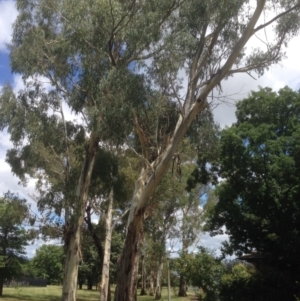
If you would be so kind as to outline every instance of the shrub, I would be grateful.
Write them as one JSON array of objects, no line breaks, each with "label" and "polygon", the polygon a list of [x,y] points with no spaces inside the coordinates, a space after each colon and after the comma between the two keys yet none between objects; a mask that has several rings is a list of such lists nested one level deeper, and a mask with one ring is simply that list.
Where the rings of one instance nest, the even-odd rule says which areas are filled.
[{"label": "shrub", "polygon": [[269,272],[268,274],[263,274],[251,267],[239,264],[232,267],[232,270],[223,275],[221,279],[220,296],[220,301],[264,301],[268,300],[277,301],[288,300],[294,301],[295,299],[291,285],[287,279],[286,279],[279,273],[274,270]]}]

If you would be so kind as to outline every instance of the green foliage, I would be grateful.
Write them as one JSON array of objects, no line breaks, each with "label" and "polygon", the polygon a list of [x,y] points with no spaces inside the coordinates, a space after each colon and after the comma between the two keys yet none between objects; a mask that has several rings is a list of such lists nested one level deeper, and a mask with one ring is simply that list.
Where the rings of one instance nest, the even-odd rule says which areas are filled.
[{"label": "green foliage", "polygon": [[45,244],[36,250],[36,254],[31,261],[31,265],[35,272],[35,277],[40,278],[47,279],[48,284],[62,284],[63,274],[64,252],[62,246],[52,245],[47,245]]},{"label": "green foliage", "polygon": [[224,272],[225,266],[215,257],[213,252],[205,248],[201,247],[198,253],[194,254],[186,255],[183,259],[185,263],[185,271],[186,279],[194,286],[196,286],[202,289],[204,293],[203,300],[208,301],[214,301],[218,300],[219,293],[221,282],[221,277]]},{"label": "green foliage", "polygon": [[[82,256],[78,272],[78,281],[79,285],[87,284],[89,290],[91,290],[93,285],[97,285],[99,283],[102,267],[102,258],[100,258],[96,248],[92,237],[91,236],[89,231],[85,227],[82,232],[82,236],[81,249]],[[97,225],[97,231],[103,231],[102,225]],[[101,240],[105,239],[103,236]]]},{"label": "green foliage", "polygon": [[121,229],[115,228],[112,234],[111,250],[110,267],[110,281],[111,285],[116,283],[117,275],[117,268],[118,262],[124,243],[124,233],[123,233],[119,230]]},{"label": "green foliage", "polygon": [[28,243],[28,241],[31,237],[28,232],[24,227],[23,223],[29,221],[29,208],[25,199],[21,199],[17,196],[9,192],[4,195],[5,196],[0,198],[0,284],[5,280],[9,280],[14,277],[20,275],[22,270],[22,262],[24,261],[25,247]]},{"label": "green foliage", "polygon": [[[282,18],[276,18],[276,37],[267,46],[265,51],[254,51],[247,57],[243,48],[255,30],[247,25],[252,25],[249,0],[223,1],[215,0],[195,1],[160,0],[118,1],[53,0],[50,4],[48,0],[17,0],[17,7],[19,12],[14,28],[11,48],[11,65],[14,72],[20,73],[27,82],[30,77],[43,76],[51,83],[50,92],[42,93],[35,87],[28,86],[15,97],[10,87],[4,87],[0,105],[0,129],[7,127],[15,144],[8,154],[8,160],[17,174],[23,178],[25,173],[34,176],[39,172],[39,187],[42,191],[40,207],[54,209],[55,213],[75,211],[74,220],[79,216],[78,203],[70,191],[78,179],[85,147],[84,142],[85,133],[97,133],[103,143],[109,142],[111,149],[124,144],[136,147],[139,154],[143,153],[143,164],[151,173],[144,187],[154,187],[159,181],[192,120],[205,106],[207,95],[224,79],[235,73],[255,71],[261,75],[269,65],[280,60],[282,56],[281,46],[300,29],[298,12],[295,8]],[[58,122],[58,117],[48,118],[49,109],[57,110],[63,99],[74,112],[82,115],[86,122],[85,128],[69,123],[66,136],[55,135],[67,124]],[[211,176],[206,171],[209,149],[199,155],[199,167],[192,175],[189,189],[199,182],[207,183]],[[296,0],[286,1],[272,1],[272,5],[266,5],[265,16],[270,8],[279,13],[295,4]],[[187,94],[181,101],[182,80],[180,74],[184,68],[189,76]],[[155,169],[158,165],[148,166],[149,161],[158,163],[161,171],[156,182]],[[257,16],[263,11],[266,1],[258,1]],[[67,150],[72,149],[78,155],[70,159],[70,170]],[[183,228],[187,229],[187,236],[195,236],[187,222]],[[155,162],[166,149],[170,150],[162,160]],[[51,127],[43,128],[50,121]],[[277,239],[271,232],[271,239]],[[70,179],[66,176],[71,170]],[[140,137],[137,142],[137,131]],[[21,144],[28,139],[29,143]]]},{"label": "green foliage", "polygon": [[231,271],[230,271],[222,276],[222,283],[220,284],[221,290],[222,301],[231,300],[258,300],[255,298],[253,298],[256,293],[253,285],[256,279],[258,279],[259,275],[253,267],[248,267],[242,264],[237,264],[232,267]]},{"label": "green foliage", "polygon": [[220,300],[225,301],[249,301],[256,300],[260,301],[271,300],[278,301],[283,300],[287,300],[291,301],[294,300],[293,291],[290,281],[282,275],[272,272],[268,274],[262,274],[253,268],[242,264],[236,264],[227,273],[223,275],[220,287]]},{"label": "green foliage", "polygon": [[211,165],[219,155],[219,142],[220,130],[219,125],[215,123],[211,109],[210,108],[198,114],[196,119],[188,130],[187,134],[191,141],[192,145],[196,148],[197,152],[197,165],[191,173],[187,181],[187,191],[191,191],[192,188],[196,187],[197,183],[200,183],[204,185],[215,184],[217,178]]},{"label": "green foliage", "polygon": [[214,209],[209,225],[213,235],[221,232],[224,225],[230,238],[227,248],[235,252],[243,252],[247,253],[254,249],[263,254],[271,265],[290,272],[294,280],[299,279],[300,271],[298,256],[298,251],[300,247],[300,234],[299,229],[300,209],[299,205],[300,189],[299,183],[300,167],[300,94],[286,87],[277,93],[268,88],[261,89],[257,92],[252,92],[250,96],[237,104],[237,123],[230,128],[223,131],[221,139],[221,147],[219,163],[219,176],[224,179],[217,189],[219,200]]}]

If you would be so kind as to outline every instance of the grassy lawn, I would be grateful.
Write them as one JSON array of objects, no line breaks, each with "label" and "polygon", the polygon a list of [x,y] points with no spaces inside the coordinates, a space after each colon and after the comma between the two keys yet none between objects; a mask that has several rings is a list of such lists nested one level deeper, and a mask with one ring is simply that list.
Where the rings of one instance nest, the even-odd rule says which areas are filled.
[{"label": "grassy lawn", "polygon": [[[50,286],[45,287],[23,287],[11,288],[3,287],[3,295],[0,299],[2,301],[59,301],[61,297],[61,292],[62,288],[59,286]],[[84,301],[88,300],[93,301],[99,301],[99,292],[95,290],[89,291],[84,289],[77,291],[77,301]],[[192,295],[186,298],[180,298],[174,295],[174,293],[172,290],[172,300],[181,301],[187,301],[191,300]],[[154,300],[154,297],[146,296],[139,296],[139,290],[138,293],[138,301],[150,301]],[[163,287],[162,296],[162,301],[168,301],[167,293],[167,289]]]}]

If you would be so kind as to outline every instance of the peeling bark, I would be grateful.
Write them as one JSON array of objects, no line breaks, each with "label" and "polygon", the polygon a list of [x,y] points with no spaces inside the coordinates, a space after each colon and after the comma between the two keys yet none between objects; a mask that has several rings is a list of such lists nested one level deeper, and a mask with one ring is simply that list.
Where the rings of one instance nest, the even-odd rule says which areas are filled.
[{"label": "peeling bark", "polygon": [[138,250],[139,248],[139,243],[143,236],[143,231],[144,211],[139,211],[136,216],[134,220],[129,225],[125,242],[125,245],[119,261],[119,265],[117,279],[117,286],[115,292],[115,300],[122,301],[132,301],[136,300],[137,284],[137,266],[139,254]]}]

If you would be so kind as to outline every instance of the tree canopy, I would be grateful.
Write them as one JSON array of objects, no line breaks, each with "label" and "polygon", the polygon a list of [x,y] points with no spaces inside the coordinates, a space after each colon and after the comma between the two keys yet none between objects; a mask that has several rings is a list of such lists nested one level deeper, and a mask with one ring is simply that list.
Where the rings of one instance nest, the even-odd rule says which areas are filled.
[{"label": "tree canopy", "polygon": [[39,278],[46,279],[48,284],[61,284],[63,276],[63,270],[64,254],[62,246],[52,245],[47,245],[45,244],[36,250],[36,254],[33,258],[30,263],[33,268],[35,272],[35,276]]},{"label": "tree canopy", "polygon": [[29,232],[25,228],[24,222],[31,224],[27,222],[34,222],[35,221],[30,219],[29,208],[25,199],[20,199],[18,196],[8,192],[4,196],[0,198],[0,297],[2,294],[4,280],[8,280],[21,272],[21,262],[24,258],[25,252],[25,247],[28,243],[28,241],[31,237]]},{"label": "tree canopy", "polygon": [[209,224],[212,234],[220,233],[225,225],[229,238],[229,242],[226,246],[229,253],[234,252],[238,253],[255,251],[260,253],[275,266],[288,270],[293,274],[299,275],[300,267],[298,257],[298,252],[300,245],[300,205],[299,201],[300,193],[300,156],[300,92],[295,92],[286,87],[276,92],[268,88],[261,89],[257,92],[252,92],[249,97],[238,103],[236,112],[237,122],[230,128],[223,130],[221,137],[221,147],[219,161],[219,176],[223,179],[217,189],[218,201],[214,209]]}]

